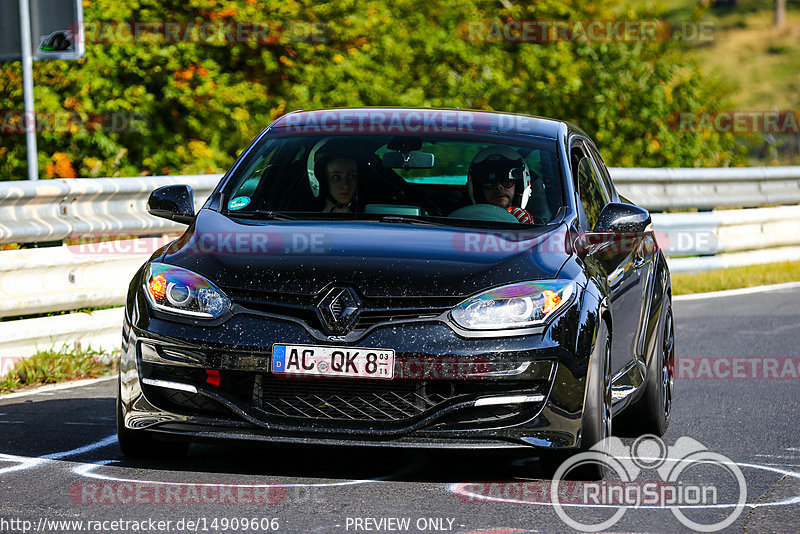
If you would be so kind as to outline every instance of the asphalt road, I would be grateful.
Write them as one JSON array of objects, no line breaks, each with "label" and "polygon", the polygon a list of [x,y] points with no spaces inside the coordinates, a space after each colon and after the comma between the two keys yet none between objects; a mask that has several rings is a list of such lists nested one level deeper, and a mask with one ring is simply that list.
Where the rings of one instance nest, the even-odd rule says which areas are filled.
[{"label": "asphalt road", "polygon": [[[570,532],[578,524],[609,520],[620,508],[614,505],[586,504],[586,486],[563,483],[560,509],[550,502],[550,481],[536,479],[552,471],[552,458],[535,459],[481,452],[437,452],[254,446],[193,445],[185,459],[177,461],[135,461],[124,458],[116,445],[113,415],[115,382],[111,380],[80,387],[0,400],[0,532],[72,532],[92,530],[106,532],[387,532],[457,532],[461,533]],[[691,532],[691,521],[709,525],[731,518],[732,522],[721,531],[796,532],[800,526],[800,407],[800,287],[746,295],[675,302],[678,367],[673,420],[664,441],[671,448],[665,466],[687,457],[680,478],[669,478],[650,468],[662,454],[648,441],[629,455],[643,468],[624,489],[666,488],[672,491],[640,506],[626,508],[621,518],[603,530],[618,532]],[[674,501],[676,491],[689,502],[702,492],[704,506],[678,508],[661,506]],[[687,454],[689,437],[706,448],[705,463]],[[625,475],[611,474],[607,485],[594,485],[590,491],[624,487],[612,481]],[[742,506],[736,509],[742,482],[747,493]],[[629,448],[635,440],[624,437],[622,447]],[[53,522],[80,521],[73,525]]]}]

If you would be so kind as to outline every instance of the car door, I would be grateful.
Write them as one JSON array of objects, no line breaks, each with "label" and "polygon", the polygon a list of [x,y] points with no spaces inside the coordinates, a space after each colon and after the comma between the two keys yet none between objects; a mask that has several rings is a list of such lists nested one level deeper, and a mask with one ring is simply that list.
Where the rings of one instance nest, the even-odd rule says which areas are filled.
[{"label": "car door", "polygon": [[[641,236],[625,236],[621,239],[615,239],[593,245],[588,251],[587,262],[593,264],[607,279],[609,286],[609,304],[612,316],[613,330],[611,357],[613,374],[616,375],[627,370],[633,365],[637,350],[638,332],[640,328],[642,305],[641,259],[638,252],[641,246]],[[593,229],[603,208],[612,198],[598,169],[598,165],[592,158],[587,144],[581,139],[572,144],[573,172],[580,200],[579,205],[582,210],[581,225],[584,230],[589,231]]]}]

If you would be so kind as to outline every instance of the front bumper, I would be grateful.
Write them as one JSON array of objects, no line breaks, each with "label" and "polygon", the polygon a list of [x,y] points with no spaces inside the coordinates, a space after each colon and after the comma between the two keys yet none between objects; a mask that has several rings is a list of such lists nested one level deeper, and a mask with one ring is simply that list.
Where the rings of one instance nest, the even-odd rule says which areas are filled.
[{"label": "front bumper", "polygon": [[295,322],[242,313],[215,327],[173,321],[152,312],[141,301],[132,312],[133,323],[126,321],[120,372],[120,395],[126,427],[199,439],[236,439],[315,444],[420,447],[510,448],[521,447],[573,448],[578,446],[589,351],[580,346],[581,326],[591,322],[578,299],[546,328],[526,335],[500,338],[465,338],[440,321],[412,321],[376,327],[352,346],[396,349],[395,379],[281,379],[269,373],[272,343],[318,344]]}]

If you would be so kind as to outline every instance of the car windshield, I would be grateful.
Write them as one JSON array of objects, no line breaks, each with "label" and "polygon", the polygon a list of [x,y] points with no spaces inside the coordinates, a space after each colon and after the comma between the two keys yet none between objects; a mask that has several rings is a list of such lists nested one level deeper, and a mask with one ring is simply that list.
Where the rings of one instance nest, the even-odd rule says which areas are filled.
[{"label": "car windshield", "polygon": [[277,136],[268,134],[242,163],[223,191],[223,212],[232,217],[250,218],[351,220],[358,219],[497,228],[524,225],[544,225],[554,220],[563,204],[562,183],[554,140],[531,138],[509,145],[507,137],[485,136],[342,135],[326,136]]}]

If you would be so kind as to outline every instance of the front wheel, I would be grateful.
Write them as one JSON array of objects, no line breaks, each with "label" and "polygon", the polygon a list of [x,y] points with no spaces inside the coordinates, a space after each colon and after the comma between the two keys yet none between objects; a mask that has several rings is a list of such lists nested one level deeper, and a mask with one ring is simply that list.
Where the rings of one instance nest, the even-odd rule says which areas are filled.
[{"label": "front wheel", "polygon": [[[595,451],[603,455],[608,456],[608,439],[612,433],[612,399],[611,376],[611,339],[606,323],[601,321],[594,350],[591,357],[587,377],[587,388],[582,420],[580,443],[580,452]],[[575,480],[600,480],[604,478],[606,473],[606,465],[602,462],[582,463],[567,474],[568,478]],[[603,444],[601,449],[591,449],[599,443]]]},{"label": "front wheel", "polygon": [[668,307],[662,329],[661,342],[648,367],[645,390],[641,398],[633,405],[625,411],[624,417],[626,429],[633,435],[653,434],[657,436],[663,436],[669,425],[672,407],[674,379],[674,326],[671,307]]}]

